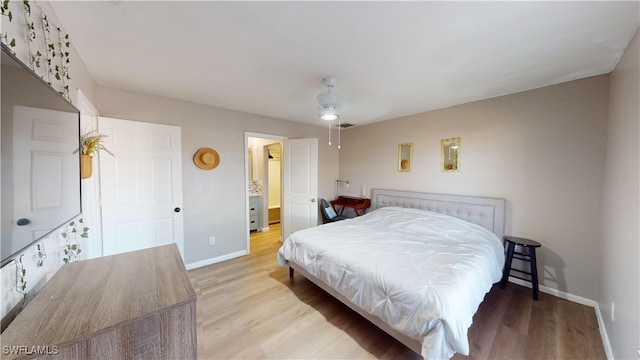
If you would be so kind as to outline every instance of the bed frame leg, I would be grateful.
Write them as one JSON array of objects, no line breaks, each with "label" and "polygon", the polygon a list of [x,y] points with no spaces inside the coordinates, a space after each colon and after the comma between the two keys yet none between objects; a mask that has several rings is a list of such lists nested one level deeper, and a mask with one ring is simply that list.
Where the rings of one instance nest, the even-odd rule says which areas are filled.
[{"label": "bed frame leg", "polygon": [[289,277],[292,278],[293,278],[294,274],[294,269],[291,267],[289,267]]}]

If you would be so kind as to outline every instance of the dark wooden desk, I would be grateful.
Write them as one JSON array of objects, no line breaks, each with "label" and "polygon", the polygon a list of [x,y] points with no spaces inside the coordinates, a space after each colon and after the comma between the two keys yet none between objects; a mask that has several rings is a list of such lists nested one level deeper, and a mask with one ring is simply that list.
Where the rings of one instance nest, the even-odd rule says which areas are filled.
[{"label": "dark wooden desk", "polygon": [[339,196],[337,199],[330,201],[331,205],[340,207],[339,214],[343,215],[342,214],[345,208],[352,208],[357,216],[363,215],[366,211],[371,205],[371,200],[367,198],[354,197],[344,196]]}]

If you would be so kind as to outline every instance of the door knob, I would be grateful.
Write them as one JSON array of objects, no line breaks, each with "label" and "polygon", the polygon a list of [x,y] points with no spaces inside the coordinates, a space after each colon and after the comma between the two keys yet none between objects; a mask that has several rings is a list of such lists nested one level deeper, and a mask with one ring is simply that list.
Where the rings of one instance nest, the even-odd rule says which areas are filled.
[{"label": "door knob", "polygon": [[317,199],[313,198],[312,197],[311,202],[316,202],[316,200]]},{"label": "door knob", "polygon": [[177,207],[174,209],[174,212],[179,213],[181,210],[181,208]]},{"label": "door knob", "polygon": [[30,222],[30,220],[25,218],[20,218],[22,219],[18,219],[16,224],[19,226],[24,226],[29,224]]}]

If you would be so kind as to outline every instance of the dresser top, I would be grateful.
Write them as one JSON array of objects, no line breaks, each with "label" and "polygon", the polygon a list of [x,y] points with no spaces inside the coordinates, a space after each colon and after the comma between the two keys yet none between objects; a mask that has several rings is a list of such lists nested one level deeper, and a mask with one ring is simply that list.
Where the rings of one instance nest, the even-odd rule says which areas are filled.
[{"label": "dresser top", "polygon": [[196,299],[196,294],[176,245],[172,244],[122,254],[75,262],[63,265],[51,279],[1,335],[2,345],[39,346],[49,346],[64,343],[96,332],[105,330],[131,320]]}]

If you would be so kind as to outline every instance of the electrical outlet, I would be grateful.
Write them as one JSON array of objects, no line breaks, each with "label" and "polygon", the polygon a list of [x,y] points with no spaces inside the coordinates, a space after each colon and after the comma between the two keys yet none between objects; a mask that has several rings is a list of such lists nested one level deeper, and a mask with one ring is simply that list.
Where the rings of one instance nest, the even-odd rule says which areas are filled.
[{"label": "electrical outlet", "polygon": [[211,245],[215,245],[215,240],[216,242],[215,236],[210,236],[209,239],[209,244]]},{"label": "electrical outlet", "polygon": [[612,300],[611,305],[611,321],[614,322],[615,320],[615,304]]}]

